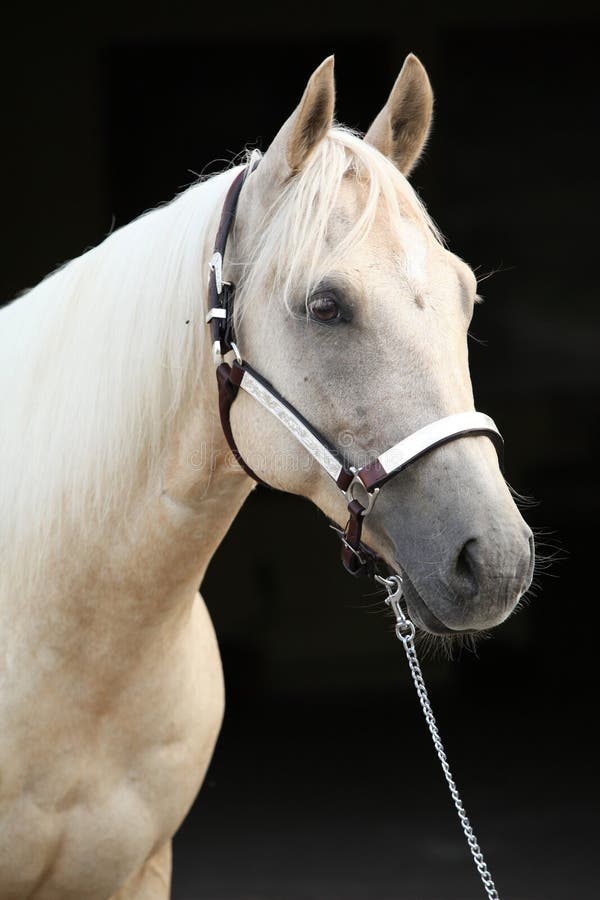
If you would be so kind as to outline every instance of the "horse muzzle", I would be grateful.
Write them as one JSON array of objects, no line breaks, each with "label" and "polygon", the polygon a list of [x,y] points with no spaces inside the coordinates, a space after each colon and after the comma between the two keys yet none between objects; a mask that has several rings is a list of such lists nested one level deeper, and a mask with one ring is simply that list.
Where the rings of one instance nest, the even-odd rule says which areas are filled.
[{"label": "horse muzzle", "polygon": [[403,574],[403,592],[411,619],[422,630],[438,635],[465,632],[476,632],[491,629],[507,619],[531,585],[535,556],[533,535],[524,522],[519,535],[505,535],[501,541],[496,534],[492,537],[468,537],[445,561],[432,565],[432,558],[429,554],[421,560],[397,565]]}]

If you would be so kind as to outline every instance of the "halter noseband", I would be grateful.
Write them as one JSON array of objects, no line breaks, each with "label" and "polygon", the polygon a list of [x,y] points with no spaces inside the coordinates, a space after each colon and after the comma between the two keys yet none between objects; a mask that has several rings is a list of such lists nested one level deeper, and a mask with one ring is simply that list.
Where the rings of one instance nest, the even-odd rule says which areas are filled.
[{"label": "halter noseband", "polygon": [[[265,379],[243,360],[235,342],[233,301],[236,286],[222,279],[223,260],[240,193],[250,168],[245,168],[234,179],[225,199],[210,266],[209,287],[209,310],[205,318],[211,330],[219,393],[219,410],[222,427],[231,451],[242,468],[257,482],[266,484],[243,459],[238,449],[231,429],[230,416],[231,407],[240,389],[244,390],[281,422],[305,448],[334,481],[348,502],[349,519],[343,530],[333,526],[342,540],[342,561],[347,571],[355,575],[365,572],[372,574],[379,568],[386,569],[385,563],[361,541],[363,522],[372,509],[381,488],[387,481],[432,449],[457,438],[470,435],[487,435],[501,454],[503,442],[494,420],[482,413],[469,411],[448,416],[425,426],[407,437],[359,469],[348,465],[339,451],[333,446]],[[231,353],[236,357],[231,364],[225,361],[225,356]]]}]

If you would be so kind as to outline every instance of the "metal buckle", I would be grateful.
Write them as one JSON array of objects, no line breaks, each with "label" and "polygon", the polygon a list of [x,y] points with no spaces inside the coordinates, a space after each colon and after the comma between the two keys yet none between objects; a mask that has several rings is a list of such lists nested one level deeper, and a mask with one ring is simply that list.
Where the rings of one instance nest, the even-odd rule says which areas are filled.
[{"label": "metal buckle", "polygon": [[364,556],[360,551],[360,550],[354,547],[348,542],[343,534],[340,537],[343,546],[347,548],[358,560],[362,567],[366,565],[366,560]]},{"label": "metal buckle", "polygon": [[386,604],[391,607],[396,620],[395,627],[395,632],[397,637],[405,646],[414,639],[416,631],[413,623],[406,615],[401,605],[403,597],[402,582],[402,576],[397,573],[386,578],[378,575],[374,575],[374,580],[386,587],[388,594],[385,600]]},{"label": "metal buckle", "polygon": [[236,343],[230,340],[230,346],[235,356],[237,362],[241,365],[243,362],[242,356]]},{"label": "metal buckle", "polygon": [[222,292],[223,281],[222,280],[222,264],[223,260],[220,252],[215,252],[212,257],[209,264],[209,268],[211,272],[214,272],[215,276],[215,284],[217,293],[219,296]]},{"label": "metal buckle", "polygon": [[[346,491],[346,497],[349,503],[357,499],[364,508],[361,517],[365,517],[371,512],[379,494],[380,489],[375,487],[373,491],[368,490],[360,478],[356,471],[354,477],[350,483]],[[360,487],[363,496],[355,496],[355,487]],[[364,500],[366,495],[367,501],[365,506]]]},{"label": "metal buckle", "polygon": [[212,351],[214,364],[218,365],[225,361],[226,356],[231,352],[233,353],[236,360],[241,366],[243,363],[243,359],[237,346],[233,341],[231,344],[231,349],[224,354],[223,355],[221,341],[218,340],[213,343]]},{"label": "metal buckle", "polygon": [[366,565],[366,560],[360,550],[352,546],[347,540],[345,530],[333,523],[330,523],[329,526],[338,536],[342,544],[357,558],[362,565]]},{"label": "metal buckle", "polygon": [[227,313],[224,307],[212,307],[207,313],[205,319],[207,325],[213,318],[226,319],[227,317]]},{"label": "metal buckle", "polygon": [[213,255],[209,263],[209,270],[215,274],[215,284],[217,295],[221,295],[224,285],[231,286],[231,282],[223,281],[222,274],[223,258],[220,252],[216,251]]}]

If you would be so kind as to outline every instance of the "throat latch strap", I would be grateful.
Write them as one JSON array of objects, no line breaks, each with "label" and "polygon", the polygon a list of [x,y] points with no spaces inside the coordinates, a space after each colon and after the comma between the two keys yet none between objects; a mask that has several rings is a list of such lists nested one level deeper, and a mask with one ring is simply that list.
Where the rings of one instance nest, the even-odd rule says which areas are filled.
[{"label": "throat latch strap", "polygon": [[230,417],[231,407],[238,394],[243,371],[236,363],[233,368],[226,362],[219,364],[216,371],[218,388],[219,404],[219,412],[222,429],[233,456],[244,471],[259,484],[266,484],[245,461],[238,449],[232,431]]}]

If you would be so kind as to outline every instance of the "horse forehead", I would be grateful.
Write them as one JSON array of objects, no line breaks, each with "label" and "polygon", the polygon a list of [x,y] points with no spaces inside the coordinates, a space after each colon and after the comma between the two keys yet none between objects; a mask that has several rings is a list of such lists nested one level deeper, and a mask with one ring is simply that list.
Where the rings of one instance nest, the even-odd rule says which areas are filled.
[{"label": "horse forehead", "polygon": [[[398,214],[392,223],[380,200],[371,230],[364,240],[359,254],[368,264],[373,258],[377,260],[383,273],[386,269],[392,277],[403,276],[417,289],[423,289],[427,281],[429,268],[435,264],[434,240],[424,216],[411,197],[399,190],[397,195],[398,203]],[[342,186],[337,204],[328,223],[326,240],[329,248],[333,248],[346,237],[359,217],[366,202],[367,189],[364,185],[347,183]]]},{"label": "horse forehead", "polygon": [[421,227],[412,219],[402,217],[395,230],[395,241],[391,242],[390,247],[394,269],[404,276],[416,290],[423,290],[427,283],[432,262],[431,241],[425,229]]}]

